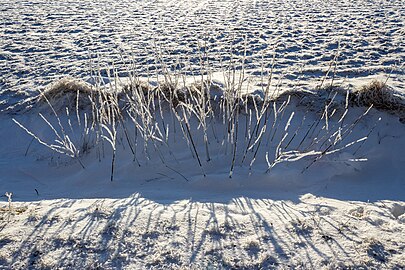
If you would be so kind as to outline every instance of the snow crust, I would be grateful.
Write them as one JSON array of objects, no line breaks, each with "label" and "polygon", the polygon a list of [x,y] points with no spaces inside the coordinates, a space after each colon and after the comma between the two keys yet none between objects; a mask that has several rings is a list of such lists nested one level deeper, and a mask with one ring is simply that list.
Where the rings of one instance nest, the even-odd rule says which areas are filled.
[{"label": "snow crust", "polygon": [[404,77],[404,20],[405,8],[402,1],[341,1],[337,2],[323,1],[222,1],[199,0],[177,1],[149,1],[108,0],[83,2],[71,0],[55,3],[43,0],[21,1],[0,0],[0,31],[2,35],[0,42],[0,91],[4,92],[2,97],[8,104],[16,102],[15,93],[28,94],[67,75],[92,80],[95,73],[107,77],[113,64],[122,77],[133,71],[142,76],[150,76],[160,72],[164,65],[170,70],[189,75],[197,75],[207,70],[219,71],[237,61],[243,61],[248,73],[259,76],[273,67],[284,89],[296,87],[312,89],[313,84],[318,84],[330,67],[331,62],[337,57],[338,67],[334,75],[337,82],[355,84],[358,79],[368,77],[383,79],[391,74],[391,85],[396,85],[399,91],[405,92]]},{"label": "snow crust", "polygon": [[[347,91],[351,92],[375,79],[386,82],[397,98],[405,96],[404,59],[404,23],[405,5],[400,1],[226,1],[193,0],[187,1],[47,1],[0,0],[0,195],[4,194],[0,203],[0,269],[405,269],[405,126],[396,115],[368,108],[347,105]],[[233,151],[227,128],[220,117],[209,118],[209,162],[206,157],[202,127],[195,118],[190,117],[191,136],[196,140],[195,152],[167,104],[153,114],[162,131],[168,128],[157,148],[150,144],[146,149],[141,140],[135,147],[137,155],[133,155],[122,131],[118,135],[114,178],[111,182],[111,148],[106,138],[101,146],[95,148],[95,137],[84,135],[92,117],[85,99],[76,118],[75,103],[66,111],[68,95],[57,96],[56,111],[70,142],[79,147],[72,149],[71,157],[51,150],[33,138],[27,131],[59,150],[56,133],[61,132],[57,119],[46,103],[34,102],[36,94],[66,76],[78,77],[85,93],[94,87],[108,91],[121,90],[135,76],[150,87],[157,87],[165,75],[176,75],[184,87],[203,80],[212,80],[210,98],[218,103],[227,87],[226,72],[235,70],[236,78],[243,74],[240,91],[251,94],[259,101],[263,99],[267,76],[272,72],[275,97],[283,96],[274,102],[278,115],[270,114],[260,149],[258,145],[262,123],[249,143],[256,112],[239,114],[240,127],[234,168],[230,175]],[[282,93],[292,90],[304,93],[296,96]],[[200,153],[202,166],[197,163],[196,152]],[[2,110],[21,101],[13,110]],[[79,160],[74,154],[80,149]],[[128,133],[135,138],[132,128]]]}]

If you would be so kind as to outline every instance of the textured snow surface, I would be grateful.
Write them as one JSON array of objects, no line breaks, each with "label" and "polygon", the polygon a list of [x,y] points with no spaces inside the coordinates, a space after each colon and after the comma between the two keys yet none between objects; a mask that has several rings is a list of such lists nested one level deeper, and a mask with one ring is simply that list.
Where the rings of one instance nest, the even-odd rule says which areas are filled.
[{"label": "textured snow surface", "polygon": [[[368,108],[350,107],[344,122],[338,122],[344,111],[344,96],[329,119],[320,118],[329,93],[325,90],[319,105],[306,96],[298,107],[293,101],[277,118],[277,125],[269,125],[255,163],[249,168],[254,152],[247,151],[247,160],[243,161],[241,149],[246,146],[249,115],[242,115],[238,149],[233,177],[229,178],[232,147],[225,139],[230,137],[221,120],[209,119],[211,161],[202,160],[205,177],[179,126],[170,126],[168,144],[159,144],[159,151],[150,145],[148,151],[139,142],[136,163],[123,134],[119,134],[114,181],[110,182],[111,150],[106,141],[102,149],[92,148],[80,157],[85,169],[74,159],[54,153],[36,141],[13,122],[13,117],[46,142],[55,143],[55,132],[34,110],[11,115],[3,111],[0,117],[0,269],[405,269],[405,125],[395,116],[373,109],[364,117],[359,118]],[[0,0],[0,110],[30,95],[63,77],[70,76],[92,83],[96,76],[108,84],[112,67],[125,83],[131,70],[151,83],[157,82],[161,73],[182,73],[190,83],[202,73],[211,74],[220,86],[225,71],[235,69],[254,79],[243,81],[243,90],[264,89],[261,75],[274,71],[272,90],[313,90],[327,76],[338,86],[346,85],[350,91],[374,78],[386,81],[395,93],[405,94],[405,4],[401,1],[150,1],[110,0],[92,1]],[[302,151],[297,162],[281,162],[267,173],[266,151],[273,157],[279,142],[286,155],[297,149]],[[74,111],[68,118],[64,107],[58,107],[65,130],[73,141],[80,141],[84,126],[75,122]],[[338,145],[342,150],[318,159],[310,153],[332,143],[340,127],[349,135]],[[191,125],[200,154],[205,151],[200,126],[194,121]],[[171,113],[153,115],[162,129],[175,121]],[[59,130],[56,118],[49,110],[43,115]],[[347,147],[342,146],[365,137],[369,138]],[[159,155],[163,156],[171,168],[164,165]],[[269,113],[269,123],[276,122]]]},{"label": "textured snow surface", "polygon": [[126,199],[68,200],[46,201],[13,205],[18,212],[10,217],[4,210],[1,217],[10,221],[1,228],[0,265],[5,269],[45,269],[404,269],[404,252],[405,214],[396,219],[391,213],[394,203],[384,201],[373,203],[348,202],[318,197],[308,194],[290,200],[253,199],[245,197],[234,198],[225,204],[212,200],[204,202],[190,200],[162,203],[153,202],[136,194]]},{"label": "textured snow surface", "polygon": [[90,76],[91,71],[101,70],[102,76],[106,74],[106,67],[114,63],[121,75],[125,75],[128,67],[145,76],[153,74],[164,65],[188,75],[199,75],[202,63],[217,71],[241,58],[246,52],[245,68],[255,75],[260,75],[263,67],[267,71],[272,65],[275,56],[274,72],[283,75],[286,86],[306,84],[323,76],[329,68],[331,60],[338,54],[338,67],[335,77],[342,78],[365,77],[371,75],[392,74],[392,82],[399,85],[401,91],[405,90],[403,65],[405,57],[404,41],[405,33],[404,22],[405,6],[402,1],[212,1],[205,0],[181,1],[140,1],[118,0],[82,1],[0,0],[0,88],[12,91],[34,89],[67,75],[78,77]]}]

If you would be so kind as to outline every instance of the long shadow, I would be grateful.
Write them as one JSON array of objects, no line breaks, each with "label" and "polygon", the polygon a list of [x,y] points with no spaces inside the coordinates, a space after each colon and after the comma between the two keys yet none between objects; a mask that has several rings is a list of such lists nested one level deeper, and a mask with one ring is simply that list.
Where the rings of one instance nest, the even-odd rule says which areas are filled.
[{"label": "long shadow", "polygon": [[[336,261],[348,266],[356,265],[357,261],[352,258],[354,250],[363,243],[364,236],[355,226],[360,222],[365,226],[379,227],[367,219],[357,219],[349,213],[340,216],[332,214],[339,209],[328,204],[314,203],[301,197],[298,202],[287,200],[255,199],[247,197],[234,198],[225,203],[186,200],[170,203],[156,203],[138,194],[125,199],[65,200],[28,204],[27,210],[23,213],[13,216],[3,229],[2,234],[13,232],[12,226],[18,226],[25,232],[17,236],[10,235],[1,242],[0,251],[9,250],[12,260],[0,260],[3,267],[33,269],[80,268],[95,267],[121,269],[129,266],[150,268],[187,267],[191,265],[201,268],[213,267],[223,269],[269,269],[291,267],[292,261],[305,268],[318,268],[320,259],[326,262]],[[377,259],[388,260],[388,254],[382,243],[376,243],[373,247],[381,246],[384,251]],[[368,250],[363,252],[365,256],[372,256],[375,252]]]}]

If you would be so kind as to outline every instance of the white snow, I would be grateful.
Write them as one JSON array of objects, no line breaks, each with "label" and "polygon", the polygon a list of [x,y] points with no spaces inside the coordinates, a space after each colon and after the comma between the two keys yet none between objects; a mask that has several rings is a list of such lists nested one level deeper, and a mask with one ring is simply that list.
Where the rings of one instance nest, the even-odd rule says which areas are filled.
[{"label": "white snow", "polygon": [[128,75],[128,67],[139,75],[148,76],[160,70],[163,62],[166,67],[188,75],[199,75],[203,64],[205,69],[221,70],[225,66],[231,66],[236,62],[244,61],[247,72],[257,76],[273,67],[277,77],[282,77],[281,86],[286,89],[293,87],[312,88],[313,84],[317,85],[328,70],[334,72],[333,61],[337,55],[338,67],[335,71],[335,80],[348,82],[353,78],[376,76],[381,79],[391,74],[391,85],[395,84],[399,91],[405,92],[404,65],[404,20],[405,8],[402,0],[380,1],[353,1],[347,0],[335,2],[314,0],[310,1],[230,1],[190,0],[184,1],[118,0],[86,1],[66,0],[56,3],[43,0],[0,0],[0,7],[0,91],[7,92],[2,95],[10,104],[15,102],[11,95],[17,91],[29,93],[67,75],[75,77],[89,77],[99,72],[106,77],[113,63],[122,76]]},{"label": "white snow", "polygon": [[[221,114],[205,118],[209,143],[205,145],[204,125],[194,117],[185,117],[193,110],[176,114],[163,103],[150,111],[150,142],[146,145],[129,117],[123,120],[129,134],[119,128],[116,135],[108,124],[103,127],[102,143],[96,143],[97,135],[91,128],[91,110],[60,107],[66,100],[61,99],[56,108],[61,124],[46,104],[29,103],[32,107],[26,110],[7,110],[0,113],[0,195],[4,194],[0,203],[0,269],[405,269],[405,126],[397,116],[384,111],[349,105],[346,112],[346,90],[352,91],[374,79],[386,81],[398,97],[405,97],[404,58],[404,23],[405,5],[400,1],[219,1],[200,0],[180,1],[44,1],[0,0],[0,111],[63,77],[73,76],[110,91],[129,83],[131,70],[146,84],[157,86],[168,73],[178,79],[180,88],[204,80],[211,80],[210,99],[219,106],[232,77],[227,71],[235,69],[236,84],[241,92],[256,95],[257,100],[264,99],[268,73],[274,73],[270,89],[274,97],[287,90],[296,90],[315,95],[285,97],[273,103],[265,112],[266,124],[261,121],[255,133],[254,124],[261,111],[238,111],[238,129],[231,131]],[[111,182],[112,144],[116,151],[114,174]],[[335,97],[333,89],[315,90],[332,84],[340,88]],[[181,130],[187,122],[191,135]],[[44,145],[49,145],[69,155],[53,151]],[[130,136],[132,150],[126,135]]]},{"label": "white snow", "polygon": [[[238,155],[233,177],[229,178],[231,152],[221,140],[216,142],[210,134],[211,162],[203,161],[205,178],[181,135],[170,134],[168,144],[172,150],[167,152],[161,147],[170,170],[157,158],[158,152],[149,149],[150,160],[146,159],[141,146],[137,148],[139,167],[119,134],[114,181],[110,181],[111,153],[108,149],[99,162],[95,148],[81,158],[84,168],[74,159],[56,154],[34,140],[11,120],[9,115],[2,115],[1,144],[0,181],[1,190],[13,193],[9,204],[6,197],[1,209],[2,220],[1,261],[5,268],[71,268],[182,268],[343,268],[348,267],[403,268],[405,242],[402,236],[405,230],[404,209],[404,160],[403,156],[405,127],[396,117],[372,109],[359,123],[350,136],[350,141],[355,142],[367,135],[373,125],[377,125],[367,139],[335,153],[325,156],[303,172],[321,153],[314,151],[302,152],[286,151],[284,156],[293,155],[284,162],[278,163],[267,173],[264,151],[272,151],[278,143],[263,147],[251,169],[248,162],[242,163],[242,151]],[[286,109],[295,113],[285,113],[280,122],[282,132],[275,135],[275,142],[282,141],[286,130],[297,130],[305,114],[306,118],[302,127],[307,129],[318,116],[315,112],[305,113],[305,106],[295,106],[292,102]],[[56,136],[51,128],[34,113],[13,116],[48,144]],[[350,108],[346,120],[349,127],[367,108]],[[341,116],[336,116],[329,119],[330,133]],[[226,136],[219,124],[215,125],[218,138]],[[300,131],[291,144],[298,144],[305,133]],[[316,142],[315,136],[320,129],[303,143]],[[53,114],[46,114],[48,121],[53,122]],[[77,132],[80,126],[73,122],[73,130]],[[67,125],[67,118],[62,116],[62,125]],[[164,119],[171,119],[168,113]]]}]

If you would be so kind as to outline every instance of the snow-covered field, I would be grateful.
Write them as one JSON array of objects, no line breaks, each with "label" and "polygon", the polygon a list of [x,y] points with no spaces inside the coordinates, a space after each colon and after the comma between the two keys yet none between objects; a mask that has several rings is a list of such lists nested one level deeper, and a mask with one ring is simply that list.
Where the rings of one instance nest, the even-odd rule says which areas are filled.
[{"label": "snow-covered field", "polygon": [[[10,1],[0,0],[0,193],[4,194],[0,207],[0,269],[405,269],[405,67],[405,5],[400,1],[152,1],[103,0],[99,1]],[[383,82],[373,84],[382,91],[367,100],[374,78]],[[355,92],[367,85],[368,92]],[[46,95],[36,97],[40,89]],[[68,76],[78,79],[58,80]]]},{"label": "snow-covered field", "polygon": [[[338,68],[335,76],[342,79],[376,75],[393,74],[391,84],[396,84],[404,92],[405,83],[403,65],[405,57],[404,42],[405,31],[404,20],[405,7],[402,0],[394,1],[229,1],[192,0],[184,1],[148,1],[110,0],[92,1],[0,0],[0,66],[1,86],[3,91],[14,91],[31,89],[67,75],[78,77],[90,76],[92,70],[104,69],[114,63],[122,74],[126,73],[129,65],[141,75],[149,75],[161,67],[161,60],[167,65],[172,66],[184,73],[199,74],[201,67],[200,51],[204,53],[211,68],[218,69],[233,57],[242,56],[246,48],[245,64],[252,74],[260,75],[262,68],[268,69],[272,64],[275,55],[275,72],[283,75],[285,88],[297,85],[301,87],[323,76],[333,59],[337,56]],[[157,55],[162,52],[162,60]]]}]

